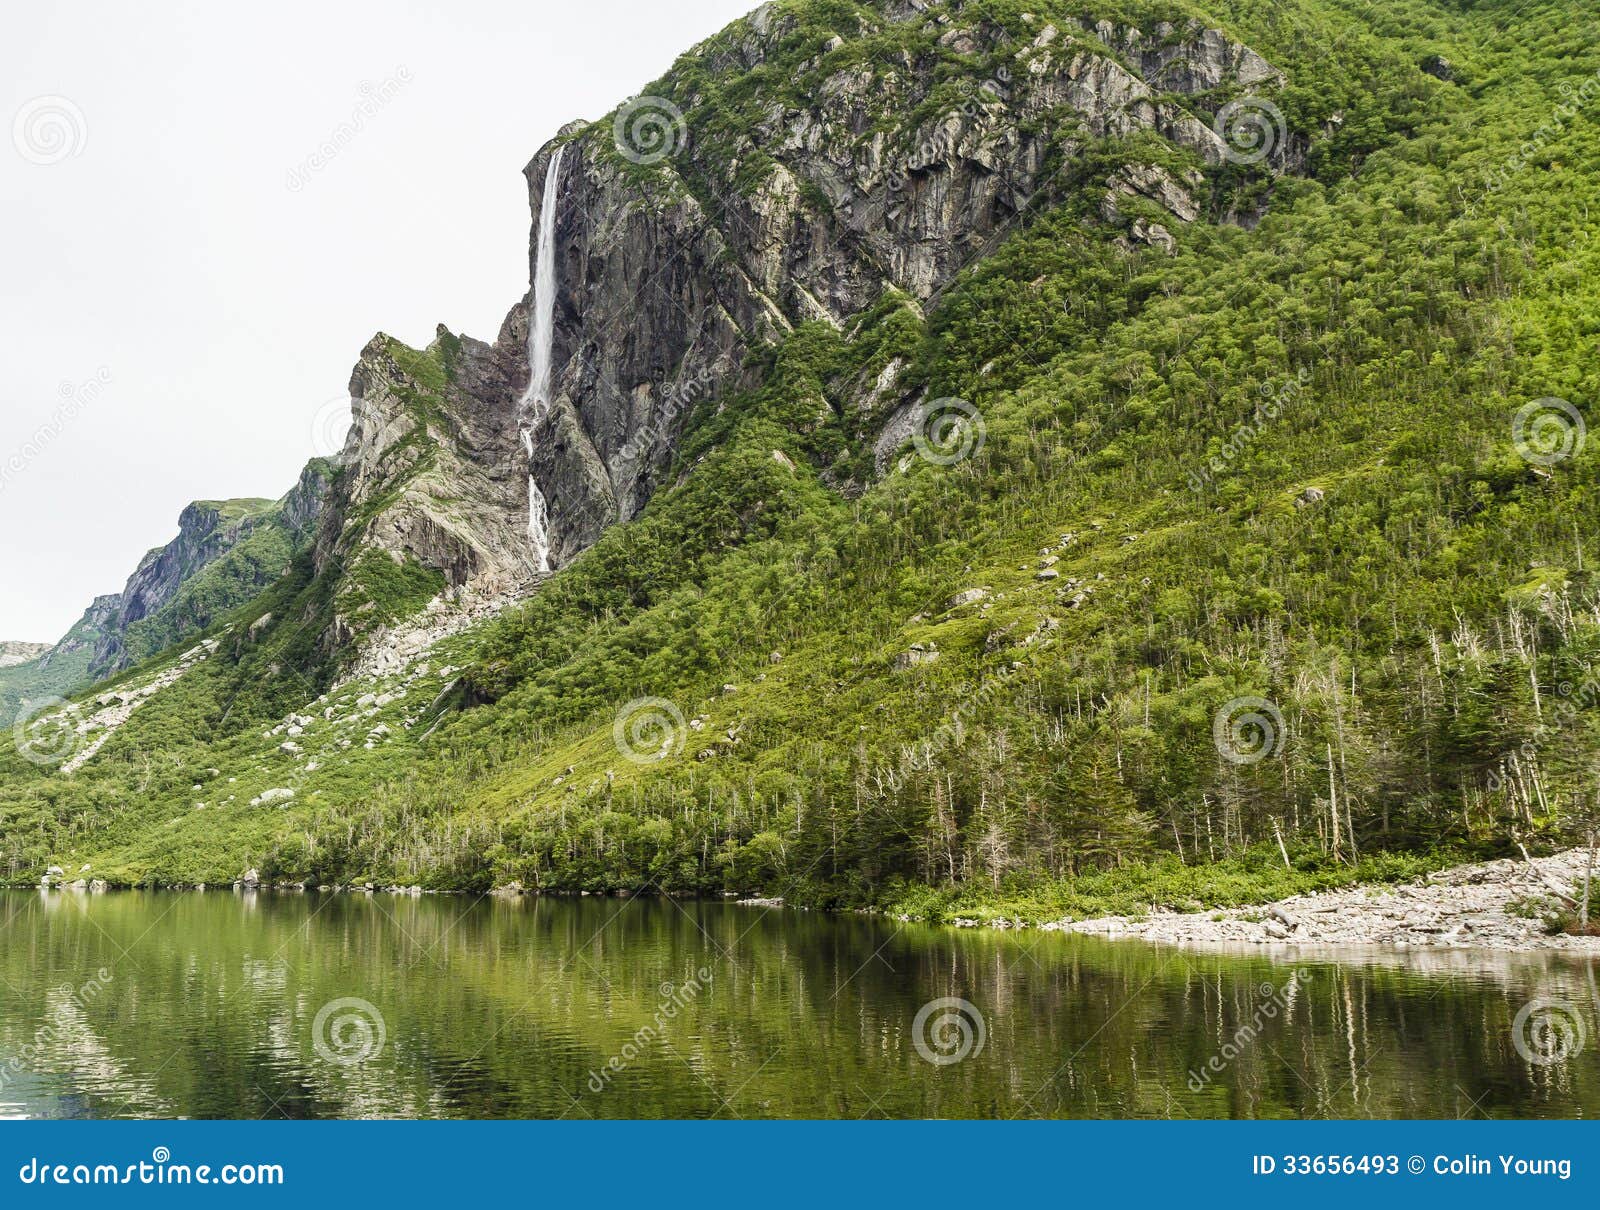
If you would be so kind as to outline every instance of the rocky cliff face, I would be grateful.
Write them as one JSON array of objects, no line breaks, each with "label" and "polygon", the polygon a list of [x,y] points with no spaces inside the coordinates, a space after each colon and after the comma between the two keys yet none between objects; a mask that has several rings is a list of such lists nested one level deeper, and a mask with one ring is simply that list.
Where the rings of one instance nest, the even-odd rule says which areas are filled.
[{"label": "rocky cliff face", "polygon": [[72,671],[70,688],[104,678],[135,661],[208,626],[218,616],[245,601],[287,571],[287,561],[295,549],[310,544],[332,481],[333,466],[318,459],[307,466],[293,489],[281,499],[192,502],[180,515],[178,537],[146,554],[119,593],[98,597],[58,644],[44,648],[36,658],[41,672]]},{"label": "rocky cliff face", "polygon": [[[929,14],[922,5],[889,4],[877,21],[815,39],[803,63],[780,69],[809,79],[792,104],[772,103],[712,134],[712,120],[696,121],[714,91],[773,69],[785,51],[807,38],[796,17],[768,5],[702,49],[661,85],[670,97],[633,103],[614,120],[568,134],[560,179],[554,401],[535,438],[531,470],[550,506],[552,547],[558,566],[591,543],[607,523],[635,515],[664,478],[695,397],[717,397],[742,384],[742,356],[810,320],[841,327],[891,289],[924,305],[1018,221],[1086,185],[1078,154],[1095,141],[1155,136],[1153,157],[1184,164],[1181,171],[1138,161],[1094,189],[1152,200],[1174,229],[1202,217],[1207,171],[1258,153],[1268,172],[1292,165],[1296,147],[1270,123],[1241,154],[1225,119],[1208,120],[1196,97],[1276,89],[1283,77],[1260,56],[1213,29],[1160,26],[1147,33],[1105,22],[1068,27],[1037,18],[1020,29]],[[1132,238],[1171,250],[1175,239],[1161,222],[1125,217],[1113,206],[1102,217],[1126,225]],[[862,404],[884,423],[898,403],[891,372]],[[551,146],[527,167],[532,211],[539,212]],[[506,334],[521,342],[524,311],[517,311]]]},{"label": "rocky cliff face", "polygon": [[308,463],[294,487],[277,503],[276,510],[282,523],[296,539],[298,545],[314,534],[329,496],[335,472],[334,464],[318,459]]},{"label": "rocky cliff face", "polygon": [[[569,125],[525,167],[532,215],[540,214],[551,157],[562,146],[555,226],[557,281],[550,404],[534,425],[531,455],[520,444],[531,298],[512,308],[493,346],[445,333],[421,356],[380,336],[365,349],[352,381],[357,419],[344,455],[345,481],[318,546],[324,563],[364,542],[439,570],[456,586],[483,577],[518,584],[533,574],[526,479],[531,474],[548,506],[552,565],[568,563],[613,522],[633,517],[674,471],[674,457],[693,409],[752,382],[746,359],[808,321],[841,328],[891,290],[919,314],[957,274],[1032,213],[1075,196],[1092,197],[1094,221],[1120,226],[1126,240],[1173,252],[1183,226],[1227,213],[1211,182],[1226,164],[1269,175],[1296,167],[1301,152],[1269,100],[1284,78],[1256,52],[1200,24],[1141,29],[1064,17],[1025,16],[1010,26],[965,15],[969,6],[896,2],[860,7],[849,28],[817,28],[815,13],[767,5],[695,50],[650,91],[601,123]],[[866,442],[913,405],[887,365],[860,400]],[[1114,163],[1083,153],[1114,146]],[[1239,106],[1254,125],[1236,129]]]},{"label": "rocky cliff face", "polygon": [[[117,607],[119,596],[98,597],[59,642],[46,648],[34,658],[13,663],[0,663],[0,723],[9,724],[38,702],[70,694],[90,682],[89,666],[92,655]],[[30,648],[31,644],[5,644],[7,649]]]},{"label": "rocky cliff face", "polygon": [[529,538],[527,477],[514,404],[526,373],[519,349],[456,337],[441,326],[436,342],[421,354],[380,333],[363,350],[350,382],[354,421],[341,456],[342,475],[317,541],[318,570],[323,572],[352,561],[361,548],[375,548],[400,558],[413,557],[457,586],[486,577],[512,584],[526,581],[534,572]]},{"label": "rocky cliff face", "polygon": [[266,521],[270,502],[261,499],[219,502],[198,502],[188,505],[179,516],[179,534],[172,542],[148,552],[129,578],[94,653],[91,668],[98,678],[125,663],[124,636],[130,626],[158,612],[174,598],[182,584],[235,546]]},{"label": "rocky cliff face", "polygon": [[55,665],[65,663],[76,657],[83,657],[85,667],[102,641],[116,616],[121,604],[121,594],[107,594],[95,598],[80,618],[59,642],[39,660],[41,668],[48,669]]}]

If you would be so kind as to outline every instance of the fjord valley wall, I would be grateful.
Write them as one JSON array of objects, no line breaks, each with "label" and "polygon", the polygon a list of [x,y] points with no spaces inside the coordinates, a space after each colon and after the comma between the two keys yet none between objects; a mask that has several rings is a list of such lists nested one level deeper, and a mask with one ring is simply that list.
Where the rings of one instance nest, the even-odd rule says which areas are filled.
[{"label": "fjord valley wall", "polygon": [[[1596,19],[1571,2],[1529,6],[1242,1],[1213,4],[770,4],[695,49],[611,116],[566,127],[528,163],[531,285],[549,254],[548,386],[531,391],[537,289],[513,306],[492,344],[442,329],[426,350],[375,337],[352,376],[355,422],[300,542],[248,594],[190,618],[35,729],[47,760],[0,754],[0,850],[16,879],[85,866],[112,882],[227,883],[254,869],[265,882],[738,893],[913,911],[1089,914],[1258,900],[1582,839],[1594,798],[1594,465],[1583,419],[1593,400],[1590,210]],[[141,579],[167,607],[225,556],[161,560]]]}]

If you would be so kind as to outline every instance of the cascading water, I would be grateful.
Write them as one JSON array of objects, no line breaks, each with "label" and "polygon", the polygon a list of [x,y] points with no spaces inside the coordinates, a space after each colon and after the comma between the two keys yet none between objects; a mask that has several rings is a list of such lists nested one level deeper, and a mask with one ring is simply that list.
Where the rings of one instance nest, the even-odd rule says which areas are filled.
[{"label": "cascading water", "polygon": [[[556,287],[554,233],[560,168],[565,148],[556,149],[547,168],[535,252],[534,288],[529,325],[530,380],[519,407],[523,443],[530,460],[533,452],[533,430],[548,411],[550,386]],[[550,547],[547,503],[530,473],[529,480],[529,526],[536,568],[541,571],[550,571]]]}]

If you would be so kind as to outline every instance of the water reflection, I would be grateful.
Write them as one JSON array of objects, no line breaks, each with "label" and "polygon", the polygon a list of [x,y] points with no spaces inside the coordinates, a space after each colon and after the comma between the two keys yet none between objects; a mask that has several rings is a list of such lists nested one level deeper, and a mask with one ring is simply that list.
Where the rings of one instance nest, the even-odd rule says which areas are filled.
[{"label": "water reflection", "polygon": [[[869,919],[648,900],[470,900],[375,896],[0,892],[0,1114],[37,1116],[354,1117],[1332,1117],[1587,1116],[1600,1110],[1600,995],[1593,963],[1566,957],[1454,951],[1286,954],[1177,951],[1097,938],[962,932]],[[1518,1016],[1533,1001],[1576,1013],[1577,1037],[1545,1009]]]}]

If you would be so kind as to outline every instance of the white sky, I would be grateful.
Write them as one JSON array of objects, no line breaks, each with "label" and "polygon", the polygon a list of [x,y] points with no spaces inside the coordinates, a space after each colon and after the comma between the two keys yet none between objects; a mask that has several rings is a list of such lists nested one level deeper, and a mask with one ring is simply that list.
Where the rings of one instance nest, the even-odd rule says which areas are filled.
[{"label": "white sky", "polygon": [[[757,0],[584,0],[583,4],[471,0],[401,3],[366,0],[284,0],[266,7],[162,0],[136,4],[81,0],[73,5],[8,3],[0,56],[0,314],[5,366],[0,376],[0,640],[54,641],[96,594],[118,591],[143,552],[174,537],[178,512],[191,499],[282,495],[309,456],[328,452],[329,406],[338,407],[360,348],[379,329],[415,345],[431,341],[436,323],[492,340],[506,311],[527,288],[529,219],[522,167],[565,120],[598,117],[663,73],[677,55],[754,6]],[[331,161],[294,190],[287,182],[365,99],[372,112]],[[54,112],[24,108],[39,96],[67,98],[66,145],[46,141]],[[13,467],[13,458],[65,411],[59,429]],[[97,393],[80,389],[104,367],[109,379]]]}]

